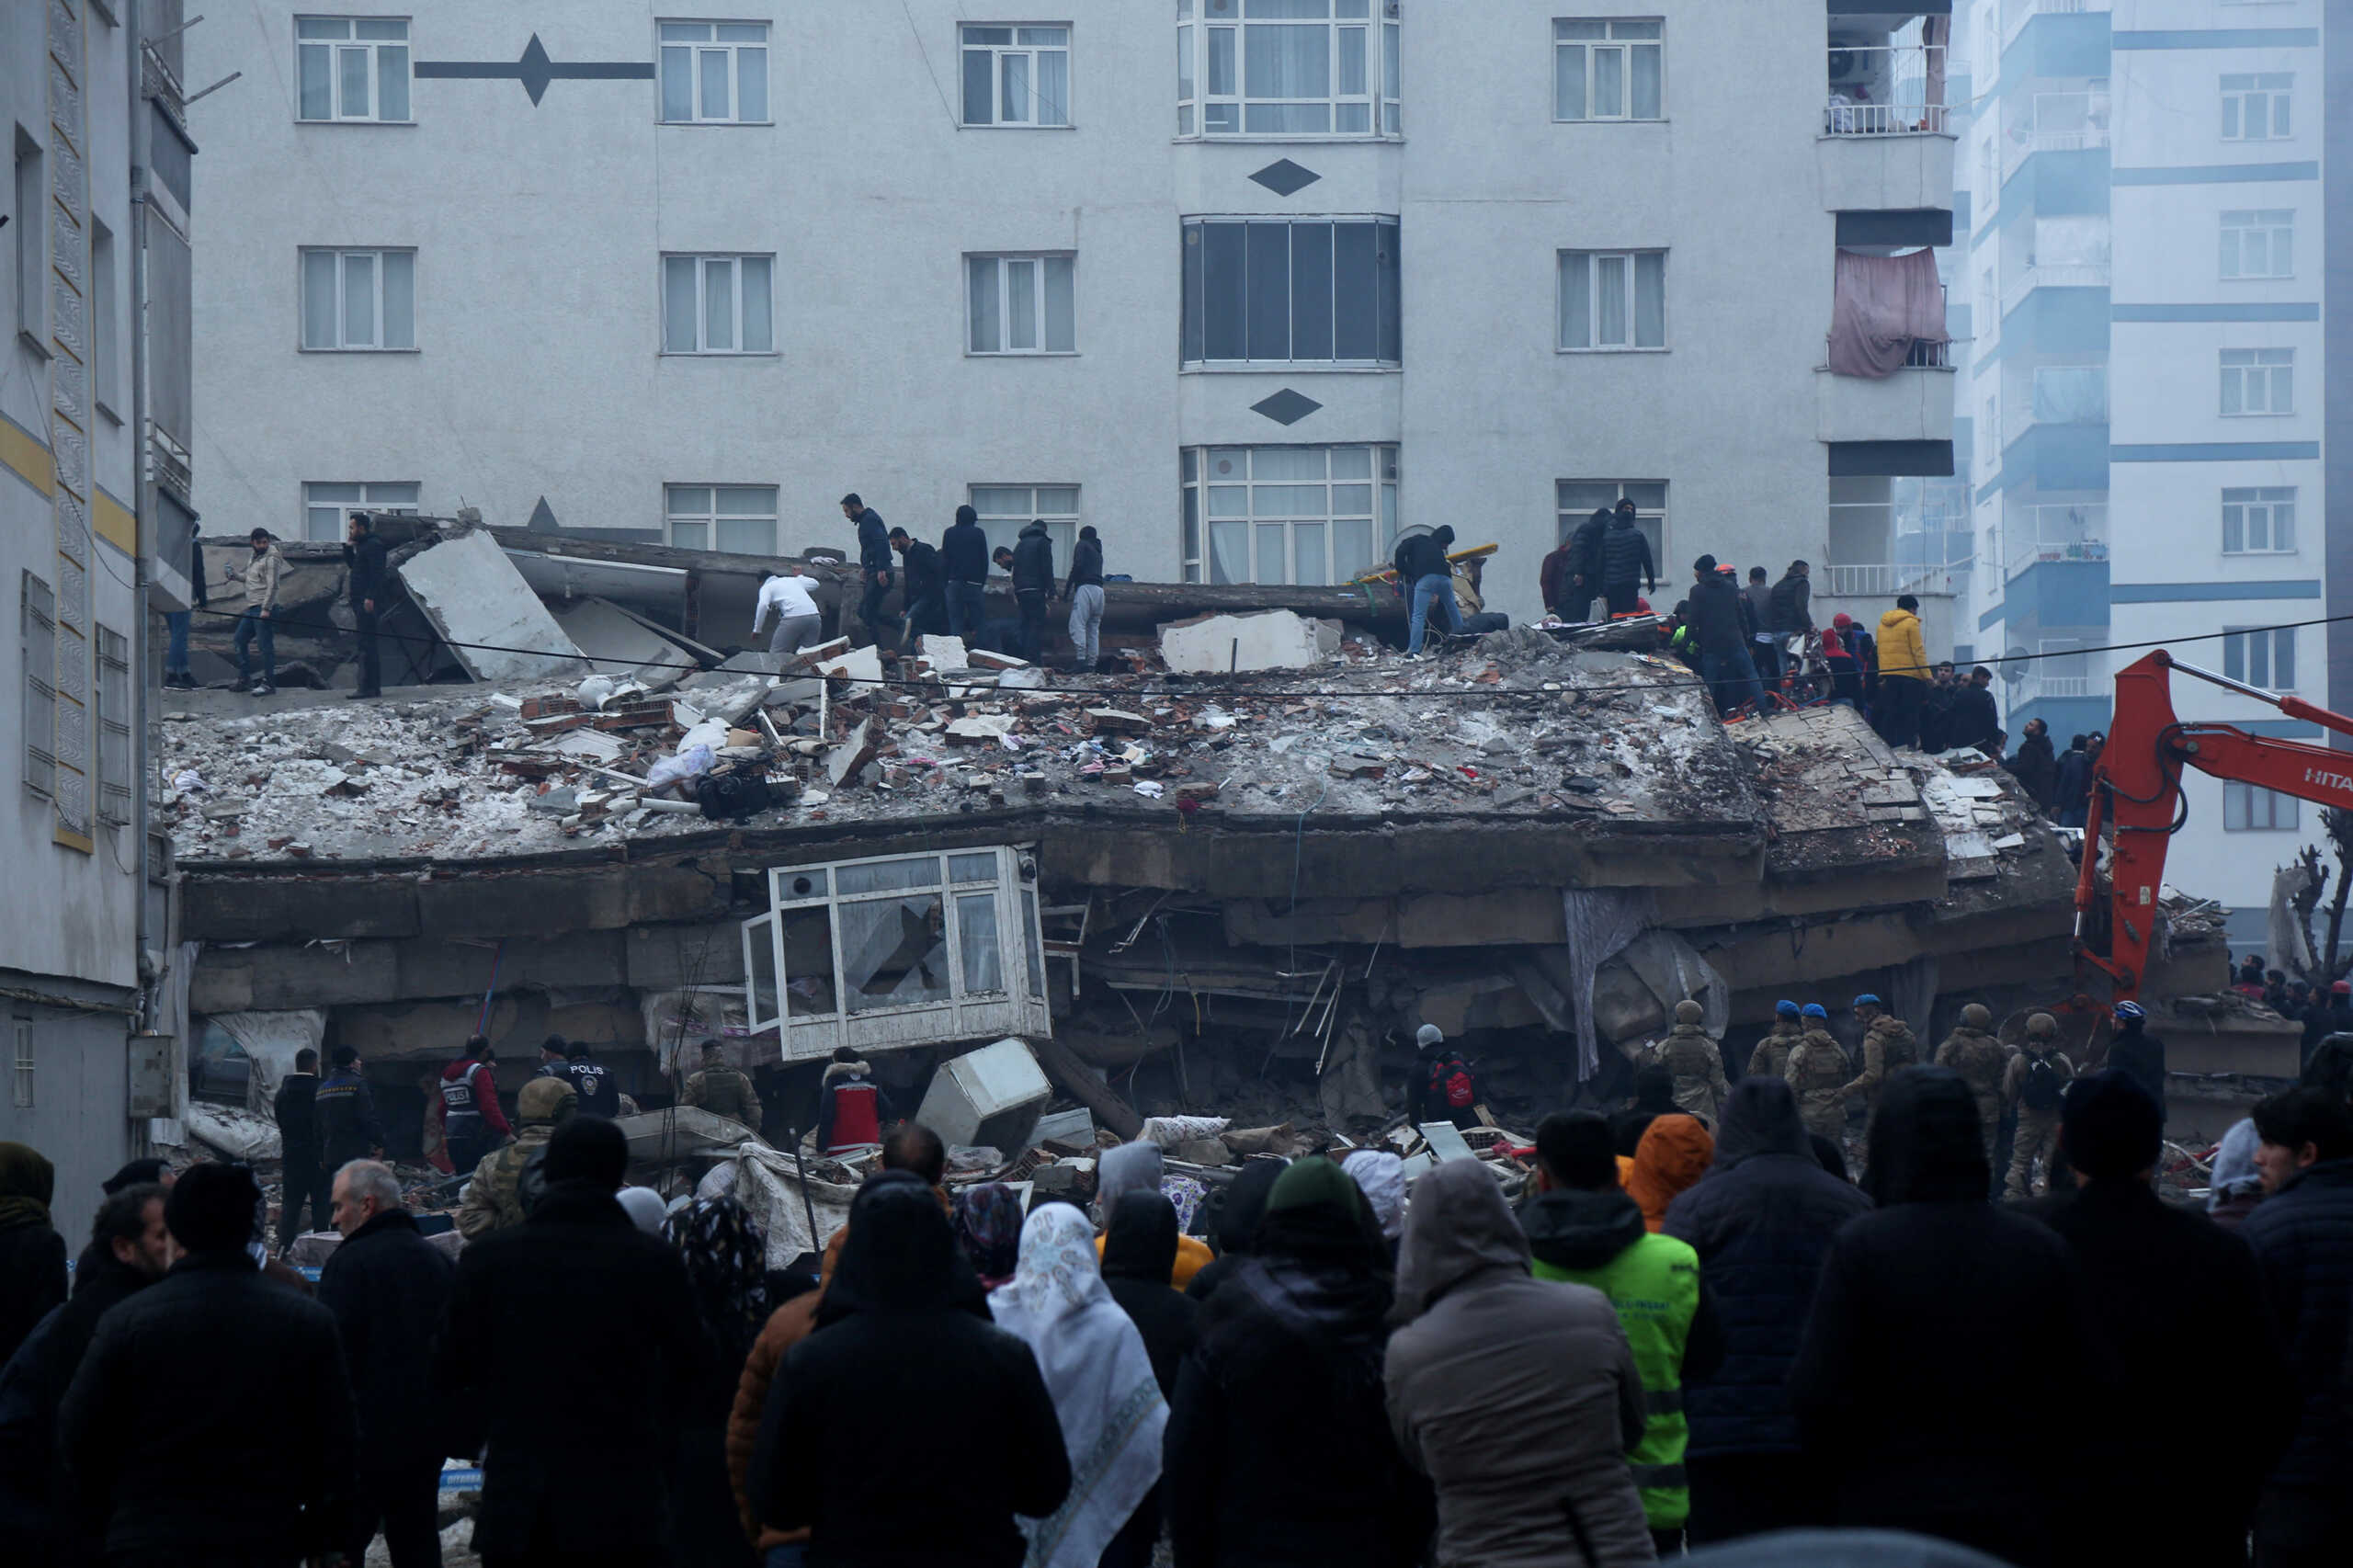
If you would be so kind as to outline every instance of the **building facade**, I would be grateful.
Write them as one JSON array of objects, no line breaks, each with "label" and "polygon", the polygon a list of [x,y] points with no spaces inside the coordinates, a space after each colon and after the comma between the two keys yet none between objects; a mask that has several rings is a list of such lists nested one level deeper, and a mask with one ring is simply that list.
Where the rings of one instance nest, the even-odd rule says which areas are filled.
[{"label": "building facade", "polygon": [[8,329],[0,380],[0,561],[13,631],[0,645],[11,781],[0,818],[10,891],[0,905],[0,1016],[7,1019],[12,1092],[0,1105],[0,1137],[34,1144],[57,1165],[60,1228],[81,1224],[103,1178],[144,1143],[150,1118],[169,1115],[166,995],[172,991],[168,846],[148,833],[144,771],[152,619],[188,605],[189,475],[189,139],[179,82],[178,5],[148,0],[46,0],[0,10],[0,121],[10,128],[13,177],[0,244],[7,263],[0,300]]},{"label": "building facade", "polygon": [[[1885,380],[1831,378],[1824,368],[1837,247],[1940,244],[1949,237],[1952,142],[1924,45],[1945,6],[1848,17],[1793,0],[1657,0],[1623,7],[1523,0],[1405,9],[1394,0],[1176,0],[1163,8],[1073,0],[1046,17],[927,0],[794,17],[757,4],[676,14],[613,0],[528,11],[437,1],[396,14],[323,14],[271,0],[190,34],[195,75],[246,74],[203,114],[229,210],[196,283],[206,417],[197,463],[208,528],[330,538],[341,507],[480,508],[487,520],[767,554],[850,540],[835,502],[848,490],[925,537],[969,502],[1000,540],[1042,517],[1063,551],[1082,522],[1102,530],[1110,571],[1157,580],[1339,583],[1387,559],[1398,529],[1451,523],[1460,541],[1500,544],[1494,608],[1537,614],[1536,560],[1597,505],[1634,499],[1670,604],[1703,550],[1745,562],[1831,562],[1873,619],[1895,585],[1889,496],[1898,477],[1949,475],[1951,380],[1938,347]],[[1836,73],[1882,86],[1862,113]]]},{"label": "building facade", "polygon": [[[2326,287],[2347,255],[2333,235],[2349,104],[2325,91],[2329,49],[2344,50],[2347,6],[2320,0],[2003,0],[1969,6],[1956,20],[1975,62],[1979,114],[1961,155],[1975,334],[1961,403],[1973,429],[1979,558],[1972,620],[1979,653],[2039,655],[2005,667],[2009,733],[2040,716],[2063,751],[2073,734],[2107,729],[2114,670],[2160,643],[2185,662],[2340,709],[2353,699],[2353,660],[2330,616],[2347,612],[2345,551],[2330,548],[2328,436],[2347,400],[2330,397]],[[2169,880],[2231,907],[2234,947],[2261,948],[2272,870],[2322,834],[2316,807],[2189,772],[2188,821],[2170,851]],[[2179,714],[2314,740],[2322,731],[2191,679],[2175,682]]]}]

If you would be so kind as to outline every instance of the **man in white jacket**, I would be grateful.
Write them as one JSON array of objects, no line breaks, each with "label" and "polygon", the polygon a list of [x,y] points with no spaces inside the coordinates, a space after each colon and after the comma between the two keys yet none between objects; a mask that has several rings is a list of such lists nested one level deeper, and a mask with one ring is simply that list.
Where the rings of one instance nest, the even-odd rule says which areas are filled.
[{"label": "man in white jacket", "polygon": [[787,562],[781,574],[766,578],[759,592],[752,633],[756,640],[772,612],[779,617],[767,651],[790,659],[804,645],[818,641],[822,624],[822,616],[797,566]]}]

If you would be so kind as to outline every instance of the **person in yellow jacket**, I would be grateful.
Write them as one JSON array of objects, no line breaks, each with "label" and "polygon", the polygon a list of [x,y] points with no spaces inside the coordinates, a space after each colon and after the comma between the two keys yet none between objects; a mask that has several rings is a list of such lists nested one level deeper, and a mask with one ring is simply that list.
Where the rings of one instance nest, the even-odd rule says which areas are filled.
[{"label": "person in yellow jacket", "polygon": [[[1154,1143],[1139,1140],[1107,1151],[1098,1158],[1097,1203],[1098,1221],[1106,1230],[1096,1238],[1098,1259],[1104,1252],[1109,1217],[1121,1193],[1137,1189],[1160,1190],[1165,1175],[1164,1152]],[[1177,1257],[1172,1273],[1171,1285],[1180,1291],[1186,1289],[1195,1274],[1213,1260],[1210,1246],[1196,1237],[1180,1233]]]},{"label": "person in yellow jacket", "polygon": [[1922,705],[1931,672],[1921,628],[1918,598],[1907,593],[1897,599],[1895,608],[1881,615],[1878,642],[1879,691],[1878,733],[1892,746],[1917,744]]}]

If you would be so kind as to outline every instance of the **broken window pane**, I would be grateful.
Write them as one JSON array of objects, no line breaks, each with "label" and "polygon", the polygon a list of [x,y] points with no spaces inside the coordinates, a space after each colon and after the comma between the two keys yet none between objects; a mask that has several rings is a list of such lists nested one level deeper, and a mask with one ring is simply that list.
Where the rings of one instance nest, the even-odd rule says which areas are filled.
[{"label": "broken window pane", "polygon": [[781,929],[785,958],[786,1004],[790,1017],[831,1017],[839,1012],[838,994],[834,965],[831,911],[823,905],[780,913],[778,917]]},{"label": "broken window pane", "polygon": [[837,873],[838,892],[846,896],[908,888],[938,886],[939,880],[939,865],[937,857],[923,856],[840,867]]},{"label": "broken window pane", "polygon": [[997,875],[997,856],[993,850],[984,852],[950,855],[949,861],[949,878],[953,882],[994,881]]},{"label": "broken window pane", "polygon": [[998,935],[995,898],[994,891],[956,894],[959,946],[965,993],[1003,993],[1006,989]]},{"label": "broken window pane", "polygon": [[[935,892],[904,897],[846,903],[840,906],[844,978],[850,1014],[883,1008],[949,1002],[951,994],[942,898]],[[847,884],[853,875],[915,867],[938,866],[934,860],[913,860],[841,869],[840,879]]]},{"label": "broken window pane", "polygon": [[1027,960],[1029,986],[1032,1001],[1041,1003],[1048,997],[1043,971],[1038,898],[1034,891],[1025,889],[1022,893],[1025,925],[1024,949]]}]

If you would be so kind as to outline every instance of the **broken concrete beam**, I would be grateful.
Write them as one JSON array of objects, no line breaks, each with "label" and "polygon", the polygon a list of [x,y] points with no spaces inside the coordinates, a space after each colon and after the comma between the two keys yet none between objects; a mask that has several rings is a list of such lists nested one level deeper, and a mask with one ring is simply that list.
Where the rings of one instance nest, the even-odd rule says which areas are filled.
[{"label": "broken concrete beam", "polygon": [[1029,662],[1015,656],[988,650],[972,649],[967,653],[967,667],[975,670],[996,671],[1020,670],[1029,668]]},{"label": "broken concrete beam", "polygon": [[951,722],[946,726],[945,736],[952,746],[994,746],[1015,727],[1016,719],[1011,715],[972,714]]},{"label": "broken concrete beam", "polygon": [[879,652],[872,644],[850,650],[815,665],[816,673],[830,679],[845,679],[860,687],[877,687],[882,680],[882,667]]},{"label": "broken concrete beam", "polygon": [[1132,1141],[1142,1133],[1142,1119],[1066,1046],[1051,1038],[1031,1042],[1031,1051],[1048,1075],[1065,1093],[1092,1111],[1098,1124],[1108,1128],[1124,1141]]},{"label": "broken concrete beam", "polygon": [[1342,632],[1337,621],[1310,619],[1284,608],[1255,614],[1216,615],[1161,627],[1159,638],[1163,658],[1170,671],[1199,674],[1306,667],[1327,661],[1337,655]]},{"label": "broken concrete beam", "polygon": [[620,679],[632,680],[651,689],[676,683],[681,676],[693,674],[696,664],[678,645],[650,629],[640,619],[603,598],[586,597],[551,609],[556,621],[597,673]]},{"label": "broken concrete beam", "polygon": [[845,635],[816,645],[803,648],[787,663],[794,664],[815,665],[847,653],[851,647],[851,639]]},{"label": "broken concrete beam", "polygon": [[768,691],[764,699],[764,705],[770,708],[810,705],[816,704],[824,695],[824,687],[823,680],[815,677],[797,677],[781,680]]},{"label": "broken concrete beam", "polygon": [[1086,713],[1097,733],[1149,733],[1153,728],[1152,722],[1146,716],[1125,710],[1108,708],[1088,709]]},{"label": "broken concrete beam", "polygon": [[413,600],[470,676],[486,682],[576,680],[588,672],[579,650],[489,533],[475,531],[446,537],[405,562],[398,571]]},{"label": "broken concrete beam", "polygon": [[874,759],[881,748],[882,739],[873,721],[860,722],[826,757],[825,766],[828,780],[836,789],[843,788]]},{"label": "broken concrete beam", "polygon": [[962,670],[970,667],[970,654],[961,637],[926,634],[921,638],[921,654],[925,663],[933,670]]}]

